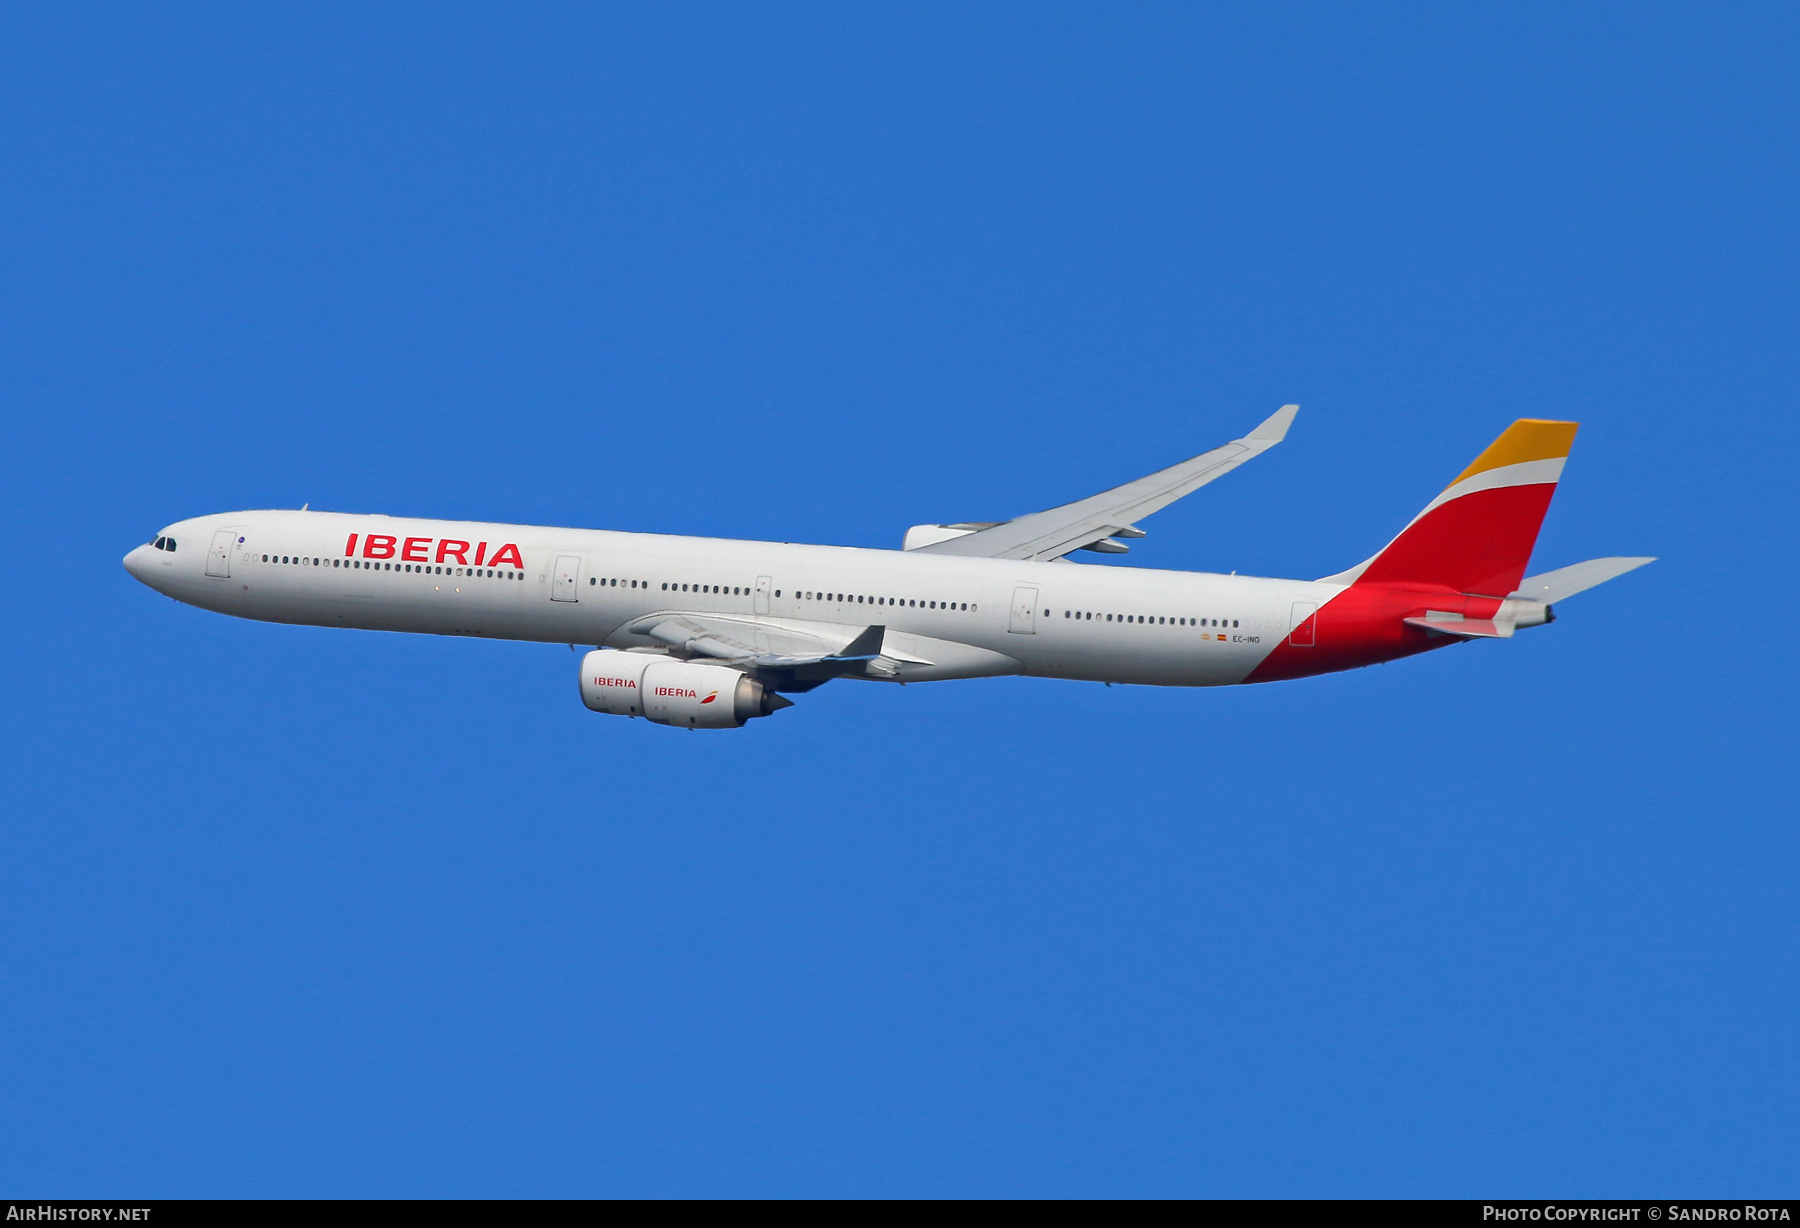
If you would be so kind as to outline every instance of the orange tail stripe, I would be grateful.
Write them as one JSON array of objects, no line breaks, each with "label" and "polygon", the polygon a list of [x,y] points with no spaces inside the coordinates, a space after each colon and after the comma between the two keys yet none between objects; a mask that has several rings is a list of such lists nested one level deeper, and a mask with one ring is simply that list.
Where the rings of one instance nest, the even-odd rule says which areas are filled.
[{"label": "orange tail stripe", "polygon": [[1567,457],[1580,424],[1573,422],[1529,419],[1520,419],[1513,423],[1458,476],[1457,483],[1485,471],[1524,462]]}]

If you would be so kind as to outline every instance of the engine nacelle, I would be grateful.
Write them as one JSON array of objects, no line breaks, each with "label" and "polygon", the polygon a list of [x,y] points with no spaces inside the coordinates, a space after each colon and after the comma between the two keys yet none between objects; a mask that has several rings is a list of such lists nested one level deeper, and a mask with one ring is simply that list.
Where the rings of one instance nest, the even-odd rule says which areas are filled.
[{"label": "engine nacelle", "polygon": [[592,710],[615,715],[640,716],[657,723],[690,728],[734,728],[793,704],[737,670],[722,666],[679,661],[658,655],[599,649],[585,655],[580,669],[580,691],[585,706]]}]

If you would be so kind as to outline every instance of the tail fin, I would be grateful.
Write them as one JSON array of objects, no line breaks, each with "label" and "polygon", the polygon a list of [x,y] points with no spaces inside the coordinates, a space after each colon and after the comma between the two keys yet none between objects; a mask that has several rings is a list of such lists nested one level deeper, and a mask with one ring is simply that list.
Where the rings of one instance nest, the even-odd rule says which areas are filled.
[{"label": "tail fin", "polygon": [[1349,584],[1417,584],[1447,587],[1457,592],[1505,598],[1518,588],[1579,424],[1571,422],[1518,419],[1376,556],[1345,573],[1323,578],[1326,582]]}]

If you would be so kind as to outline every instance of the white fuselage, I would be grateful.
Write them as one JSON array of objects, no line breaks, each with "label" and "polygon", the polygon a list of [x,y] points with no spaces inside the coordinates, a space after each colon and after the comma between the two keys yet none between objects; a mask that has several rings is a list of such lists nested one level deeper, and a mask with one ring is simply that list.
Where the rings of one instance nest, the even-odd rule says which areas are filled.
[{"label": "white fuselage", "polygon": [[911,662],[897,680],[920,681],[1010,674],[1144,684],[1199,686],[1240,683],[1308,612],[1342,590],[1340,585],[1223,575],[985,559],[884,550],[272,509],[196,518],[166,529],[175,551],[140,547],[125,559],[131,574],[174,599],[226,614],[272,622],[634,648],[657,646],[628,628],[666,610],[752,618],[772,626],[887,627],[886,648]]}]

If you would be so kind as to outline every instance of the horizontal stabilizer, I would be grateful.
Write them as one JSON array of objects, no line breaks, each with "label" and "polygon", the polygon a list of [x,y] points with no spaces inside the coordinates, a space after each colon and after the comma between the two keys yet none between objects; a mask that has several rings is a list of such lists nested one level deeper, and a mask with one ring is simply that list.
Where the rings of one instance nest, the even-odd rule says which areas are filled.
[{"label": "horizontal stabilizer", "polygon": [[1491,620],[1457,619],[1445,619],[1426,617],[1408,617],[1403,620],[1407,625],[1442,634],[1467,638],[1511,638],[1514,630],[1512,623],[1497,623]]},{"label": "horizontal stabilizer", "polygon": [[1524,579],[1513,596],[1548,603],[1558,602],[1654,561],[1655,557],[1610,557],[1587,561]]}]

